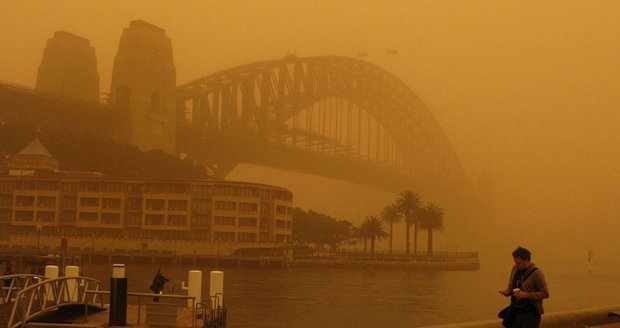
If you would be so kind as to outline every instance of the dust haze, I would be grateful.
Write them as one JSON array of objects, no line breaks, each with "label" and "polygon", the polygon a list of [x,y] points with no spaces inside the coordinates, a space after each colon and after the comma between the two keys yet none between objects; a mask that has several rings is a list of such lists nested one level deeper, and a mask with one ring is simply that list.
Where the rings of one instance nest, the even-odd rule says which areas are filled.
[{"label": "dust haze", "polygon": [[[102,93],[109,92],[112,65],[121,33],[131,19],[142,19],[164,28],[172,41],[179,85],[230,67],[262,60],[278,59],[293,52],[299,56],[334,55],[355,57],[360,51],[369,54],[363,59],[384,68],[403,80],[427,105],[449,137],[477,195],[488,210],[478,221],[461,222],[458,213],[447,211],[445,219],[446,232],[437,235],[437,247],[475,249],[484,257],[508,255],[517,244],[529,247],[540,261],[585,265],[587,250],[593,250],[595,264],[612,264],[618,245],[619,192],[620,124],[620,41],[620,1],[397,1],[345,0],[329,1],[251,0],[183,2],[169,1],[2,1],[0,7],[1,80],[33,87],[45,42],[56,31],[65,30],[88,39],[96,50]],[[311,208],[357,223],[369,215],[375,215],[397,195],[325,179],[243,165],[234,170],[229,179],[257,181],[288,187],[294,192],[296,206]],[[385,49],[396,49],[398,54],[388,54]]]}]

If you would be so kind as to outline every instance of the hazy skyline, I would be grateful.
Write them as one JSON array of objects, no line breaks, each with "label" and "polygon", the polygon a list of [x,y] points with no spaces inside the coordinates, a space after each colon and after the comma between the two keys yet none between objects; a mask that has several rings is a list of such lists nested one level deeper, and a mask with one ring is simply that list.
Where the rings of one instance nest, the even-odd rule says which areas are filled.
[{"label": "hazy skyline", "polygon": [[[159,1],[0,1],[0,42],[3,46],[0,68],[0,80],[33,87],[45,44],[55,31],[64,30],[89,39],[96,52],[102,92],[109,92],[112,65],[122,30],[134,19],[142,19],[165,29],[172,41],[178,85],[223,69],[262,60],[278,59],[292,52],[299,56],[334,55],[354,57],[358,51],[369,55],[362,59],[381,66],[400,78],[423,100],[442,126],[455,149],[474,187],[480,175],[490,176],[494,184],[499,214],[496,229],[506,233],[504,243],[542,245],[553,249],[551,242],[581,250],[593,246],[595,239],[611,248],[618,227],[620,173],[615,162],[620,154],[620,114],[617,108],[620,101],[620,41],[620,2],[614,1],[352,1],[213,1],[191,2]],[[324,209],[334,216],[349,211],[347,218],[357,222],[367,215],[357,208],[338,208]],[[446,224],[458,219],[458,213],[446,213]],[[296,200],[310,201],[296,189]],[[398,49],[398,55],[388,55],[385,49]],[[237,173],[240,178],[252,173]],[[527,234],[512,234],[524,230]]]}]

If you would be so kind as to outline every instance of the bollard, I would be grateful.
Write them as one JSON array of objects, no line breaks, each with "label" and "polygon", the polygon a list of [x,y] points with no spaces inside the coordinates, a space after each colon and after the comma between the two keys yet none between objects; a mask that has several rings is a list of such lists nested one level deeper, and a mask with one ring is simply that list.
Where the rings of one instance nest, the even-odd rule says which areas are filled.
[{"label": "bollard", "polygon": [[[54,279],[58,278],[59,274],[59,267],[55,265],[46,265],[45,268],[45,272],[44,276],[48,279]],[[51,286],[46,284],[45,288],[46,292],[46,300],[49,301],[55,301],[55,296]]]},{"label": "bollard", "polygon": [[222,271],[210,271],[210,298],[215,301],[211,304],[213,310],[223,306],[223,296],[224,274]]},{"label": "bollard", "polygon": [[127,279],[125,276],[125,264],[113,264],[112,276],[110,283],[110,296],[109,319],[109,326],[126,326],[127,301]]},{"label": "bollard", "polygon": [[[68,293],[68,301],[73,302],[77,301],[78,297],[77,292],[78,294],[78,289],[77,280],[71,279],[70,280],[66,280],[66,282]],[[66,266],[65,269],[65,277],[78,277],[80,268],[77,266]]]},{"label": "bollard", "polygon": [[202,271],[198,270],[190,270],[188,278],[188,296],[195,296],[195,304],[190,298],[187,302],[187,307],[191,308],[193,306],[197,303],[202,301],[201,293],[202,289]]}]

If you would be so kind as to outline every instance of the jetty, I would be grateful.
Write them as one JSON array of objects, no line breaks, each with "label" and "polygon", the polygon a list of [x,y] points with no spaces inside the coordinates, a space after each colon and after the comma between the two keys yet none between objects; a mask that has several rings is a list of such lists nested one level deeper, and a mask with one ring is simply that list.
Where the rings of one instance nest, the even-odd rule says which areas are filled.
[{"label": "jetty", "polygon": [[112,274],[110,291],[101,290],[101,283],[97,280],[86,277],[78,276],[79,268],[72,266],[65,267],[65,277],[57,277],[59,267],[51,265],[46,267],[45,276],[29,274],[16,274],[0,276],[0,328],[16,328],[20,327],[49,328],[69,327],[90,328],[117,326],[150,327],[154,326],[220,328],[226,327],[226,305],[223,299],[223,271],[212,271],[210,277],[210,296],[204,299],[201,295],[202,281],[202,271],[190,270],[186,295],[127,292],[127,280],[124,276],[124,264],[115,264]]}]

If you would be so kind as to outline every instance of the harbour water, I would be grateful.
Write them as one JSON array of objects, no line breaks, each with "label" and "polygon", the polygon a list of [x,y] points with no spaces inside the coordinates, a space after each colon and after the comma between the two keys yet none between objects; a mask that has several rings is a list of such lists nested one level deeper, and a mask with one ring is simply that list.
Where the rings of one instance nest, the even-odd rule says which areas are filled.
[{"label": "harbour water", "polygon": [[[479,320],[493,319],[499,310],[507,304],[508,300],[498,295],[497,290],[505,285],[510,262],[483,264],[479,270],[465,271],[446,271],[359,269],[328,268],[280,269],[220,268],[225,274],[224,295],[228,308],[228,326],[234,328],[305,327],[416,327]],[[548,281],[551,297],[545,301],[546,312],[570,310],[620,304],[620,269],[599,269],[590,271],[585,268],[542,266]],[[187,281],[188,271],[193,269],[202,270],[204,283],[203,295],[208,295],[208,277],[212,267],[163,267],[165,275],[171,280],[167,285],[165,293],[180,293],[181,281]],[[127,266],[128,290],[147,292],[157,266]],[[107,290],[111,271],[111,264],[86,265],[84,274],[99,279]]]}]

